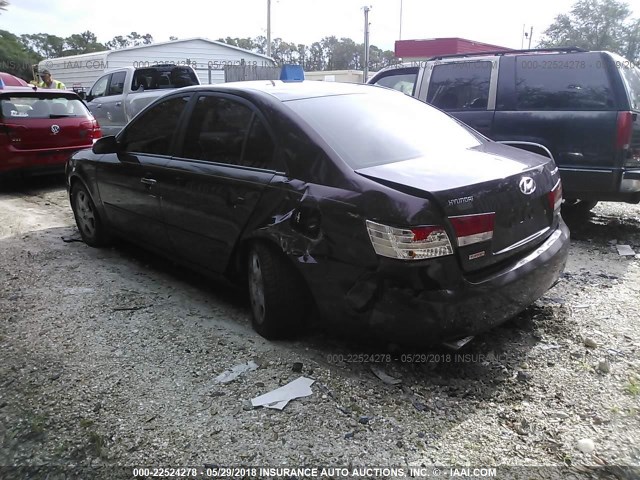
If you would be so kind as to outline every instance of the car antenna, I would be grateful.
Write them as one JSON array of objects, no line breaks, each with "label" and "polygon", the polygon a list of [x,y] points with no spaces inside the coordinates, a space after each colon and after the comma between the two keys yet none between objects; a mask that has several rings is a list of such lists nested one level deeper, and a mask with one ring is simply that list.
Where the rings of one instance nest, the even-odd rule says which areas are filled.
[{"label": "car antenna", "polygon": [[269,80],[271,81],[273,87],[274,86],[275,88],[276,85],[273,79]]}]

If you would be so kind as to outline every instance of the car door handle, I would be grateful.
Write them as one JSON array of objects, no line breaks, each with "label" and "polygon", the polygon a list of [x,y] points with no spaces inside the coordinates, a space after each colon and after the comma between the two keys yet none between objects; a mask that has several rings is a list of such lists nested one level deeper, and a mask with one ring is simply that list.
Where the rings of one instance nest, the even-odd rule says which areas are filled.
[{"label": "car door handle", "polygon": [[158,182],[154,179],[150,178],[144,178],[144,177],[140,180],[143,184],[151,186],[156,184]]},{"label": "car door handle", "polygon": [[98,104],[97,103],[96,108],[102,108],[102,104]]},{"label": "car door handle", "polygon": [[118,107],[120,107],[122,104],[122,102],[116,102],[115,106]]}]

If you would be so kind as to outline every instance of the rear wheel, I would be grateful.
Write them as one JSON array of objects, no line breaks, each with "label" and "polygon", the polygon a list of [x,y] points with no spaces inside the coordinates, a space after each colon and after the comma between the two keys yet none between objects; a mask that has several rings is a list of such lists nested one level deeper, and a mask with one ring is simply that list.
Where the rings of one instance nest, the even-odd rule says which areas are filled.
[{"label": "rear wheel", "polygon": [[72,188],[71,194],[73,211],[77,226],[83,240],[87,244],[93,247],[99,247],[107,245],[110,239],[105,227],[86,188],[81,183],[76,183]]},{"label": "rear wheel", "polygon": [[304,324],[304,320],[309,313],[310,307],[309,295],[302,281],[297,273],[282,254],[274,249],[264,244],[256,243],[251,246],[248,255],[247,272],[249,296],[252,310],[252,325],[257,332],[264,337],[270,339],[289,337],[298,332]]}]

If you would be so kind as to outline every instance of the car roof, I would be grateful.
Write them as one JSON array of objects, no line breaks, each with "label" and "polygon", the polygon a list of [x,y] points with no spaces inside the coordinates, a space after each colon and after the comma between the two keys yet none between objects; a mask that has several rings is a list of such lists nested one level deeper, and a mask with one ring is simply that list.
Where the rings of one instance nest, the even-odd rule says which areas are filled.
[{"label": "car roof", "polygon": [[0,95],[6,94],[21,93],[31,94],[35,93],[40,94],[47,96],[58,96],[62,95],[75,97],[79,98],[77,94],[71,90],[55,89],[50,89],[38,88],[34,86],[28,86],[24,87],[20,86],[5,86],[2,88],[0,88]]},{"label": "car roof", "polygon": [[304,81],[288,82],[277,80],[259,80],[255,81],[244,81],[210,85],[202,85],[183,88],[179,91],[211,91],[235,93],[242,92],[248,92],[269,95],[283,102],[300,99],[341,95],[362,94],[383,90],[370,85],[349,83],[314,81]]},{"label": "car roof", "polygon": [[607,51],[595,50],[586,50],[575,47],[565,47],[561,48],[548,48],[519,50],[499,51],[488,51],[473,53],[467,53],[443,55],[439,55],[417,60],[402,62],[391,65],[380,70],[375,74],[399,69],[418,68],[425,65],[429,62],[435,62],[453,60],[463,61],[476,60],[485,60],[492,59],[503,56],[522,55],[553,55],[573,53],[604,53],[611,54]]}]

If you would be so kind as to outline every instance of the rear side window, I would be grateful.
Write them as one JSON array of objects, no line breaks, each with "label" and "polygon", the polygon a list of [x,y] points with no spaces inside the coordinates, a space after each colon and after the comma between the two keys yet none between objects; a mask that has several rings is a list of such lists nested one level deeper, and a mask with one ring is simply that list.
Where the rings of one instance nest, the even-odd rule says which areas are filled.
[{"label": "rear side window", "polygon": [[89,118],[90,114],[84,105],[79,99],[62,96],[57,97],[48,95],[46,96],[31,95],[27,94],[7,97],[3,97],[0,101],[0,105],[3,118],[22,119],[65,118],[66,117],[78,117]]},{"label": "rear side window", "polygon": [[123,70],[122,72],[117,72],[112,74],[109,86],[109,95],[115,95],[122,94],[124,89],[124,85],[126,74]]},{"label": "rear side window", "polygon": [[626,85],[628,91],[631,108],[636,110],[640,110],[640,69],[631,65],[629,61],[619,62],[617,61],[616,63]]},{"label": "rear side window", "polygon": [[605,66],[599,55],[569,54],[561,55],[538,55],[518,56],[516,63],[516,109],[521,110],[566,110],[585,111],[612,110],[615,106],[615,100]]},{"label": "rear side window", "polygon": [[246,166],[267,169],[272,167],[274,146],[270,136],[262,123],[248,106],[225,97],[207,95],[199,97],[188,126],[185,141],[183,157],[211,162]]},{"label": "rear side window", "polygon": [[411,69],[398,69],[397,71],[393,71],[376,80],[374,84],[377,85],[393,89],[400,91],[408,95],[414,95],[415,91],[415,86],[417,78],[418,70],[416,67]]},{"label": "rear side window", "polygon": [[492,63],[488,61],[479,61],[475,62],[459,62],[434,66],[431,76],[427,98],[427,102],[441,109],[450,111],[471,110],[486,110],[488,101],[492,67]]}]

